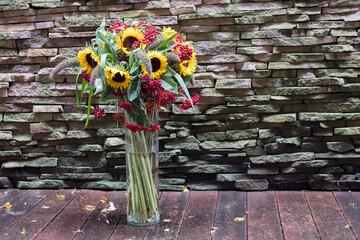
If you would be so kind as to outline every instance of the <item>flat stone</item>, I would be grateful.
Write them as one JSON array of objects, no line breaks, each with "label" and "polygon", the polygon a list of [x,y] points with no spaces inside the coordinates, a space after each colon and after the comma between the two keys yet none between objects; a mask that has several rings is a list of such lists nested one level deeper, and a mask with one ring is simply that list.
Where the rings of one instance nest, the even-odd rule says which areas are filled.
[{"label": "flat stone", "polygon": [[70,180],[113,180],[113,178],[111,174],[109,173],[52,173],[50,174],[44,173],[39,177],[42,179],[51,179]]},{"label": "flat stone", "polygon": [[343,135],[347,136],[348,135],[360,135],[360,127],[348,127],[346,128],[334,128],[334,134],[337,135]]},{"label": "flat stone", "polygon": [[77,151],[88,152],[100,152],[104,151],[103,147],[101,145],[97,144],[86,144],[84,145],[79,145]]},{"label": "flat stone", "polygon": [[313,160],[311,161],[298,161],[292,164],[291,167],[298,168],[317,168],[326,166],[330,164],[332,162],[328,160]]},{"label": "flat stone", "polygon": [[185,179],[181,178],[160,178],[159,180],[159,184],[163,184],[176,185],[180,185],[185,184]]},{"label": "flat stone", "polygon": [[57,167],[58,158],[46,157],[41,157],[32,160],[20,161],[12,161],[6,162],[2,164],[1,168],[13,168],[32,167]]},{"label": "flat stone", "polygon": [[36,113],[38,114],[32,113],[5,113],[3,121],[6,122],[42,122],[51,121],[52,119],[52,115],[50,114],[45,114],[47,113],[42,114]]},{"label": "flat stone", "polygon": [[227,173],[222,173],[224,174],[217,174],[216,177],[216,181],[225,182],[233,182],[237,180],[244,179],[246,179],[247,175],[243,173],[235,173],[231,174]]},{"label": "flat stone", "polygon": [[275,163],[292,162],[300,161],[313,160],[315,156],[314,157],[314,153],[310,152],[303,152],[301,153],[287,153],[276,155],[258,156],[250,157],[250,161],[255,164]]},{"label": "flat stone", "polygon": [[1,158],[6,157],[12,157],[21,156],[21,151],[19,150],[9,150],[7,151],[0,151],[0,156]]},{"label": "flat stone", "polygon": [[5,177],[0,177],[0,188],[13,188],[14,186],[11,180],[9,179],[11,178]]},{"label": "flat stone", "polygon": [[[195,167],[191,168],[186,171],[188,173],[228,173],[239,172],[241,168],[241,166],[237,165],[233,165],[224,164],[220,165],[199,165]],[[181,172],[180,170],[179,168],[179,172]]]},{"label": "flat stone", "polygon": [[251,79],[220,79],[216,81],[215,89],[250,89],[251,87]]},{"label": "flat stone", "polygon": [[238,140],[240,141],[229,142],[225,141],[219,142],[221,141],[206,141],[200,144],[200,146],[204,149],[242,149],[246,147],[254,147],[256,144],[256,140]]},{"label": "flat stone", "polygon": [[333,121],[338,120],[343,118],[343,114],[341,113],[328,113],[310,112],[300,112],[299,115],[299,120],[302,121]]},{"label": "flat stone", "polygon": [[81,183],[79,186],[79,188],[92,189],[98,189],[117,190],[125,190],[126,188],[126,182],[116,181],[97,181],[93,182],[89,182]]},{"label": "flat stone", "polygon": [[239,190],[250,191],[256,191],[267,190],[268,188],[269,183],[268,180],[264,179],[253,179],[249,180],[236,180],[235,183],[235,188]]},{"label": "flat stone", "polygon": [[295,122],[296,120],[296,114],[294,113],[292,114],[278,114],[266,116],[265,115],[262,119],[263,122],[273,122],[278,123],[291,122]]},{"label": "flat stone", "polygon": [[230,130],[226,131],[226,139],[231,140],[236,140],[247,139],[256,138],[258,137],[259,129],[246,129],[242,130]]},{"label": "flat stone", "polygon": [[202,133],[199,133],[196,135],[198,140],[200,141],[215,140],[225,140],[225,132],[206,132]]},{"label": "flat stone", "polygon": [[13,138],[12,131],[0,131],[0,140],[6,140],[4,141],[8,140],[11,140]]},{"label": "flat stone", "polygon": [[107,147],[112,147],[121,146],[125,144],[125,141],[123,139],[115,137],[108,137],[105,141],[104,145]]},{"label": "flat stone", "polygon": [[185,185],[179,185],[163,184],[159,184],[159,190],[164,191],[183,191],[185,189]]},{"label": "flat stone", "polygon": [[52,189],[58,189],[75,187],[70,185],[61,180],[36,180],[34,181],[18,181],[17,186],[18,188],[31,189],[41,189],[45,188]]},{"label": "flat stone", "polygon": [[327,149],[337,152],[346,152],[354,149],[354,145],[352,143],[348,142],[328,142],[326,143]]},{"label": "flat stone", "polygon": [[124,136],[125,134],[125,130],[121,128],[108,128],[104,129],[100,129],[97,131],[97,135],[100,136],[104,136],[108,137],[113,136]]},{"label": "flat stone", "polygon": [[247,169],[247,174],[252,175],[270,175],[279,174],[279,168],[277,167],[251,167]]}]

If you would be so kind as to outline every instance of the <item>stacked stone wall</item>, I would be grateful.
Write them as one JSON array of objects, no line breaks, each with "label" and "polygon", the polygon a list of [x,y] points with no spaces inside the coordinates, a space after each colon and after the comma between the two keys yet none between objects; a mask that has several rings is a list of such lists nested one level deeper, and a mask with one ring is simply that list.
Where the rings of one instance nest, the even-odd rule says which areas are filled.
[{"label": "stacked stone wall", "polygon": [[123,189],[125,177],[124,131],[115,124],[110,115],[103,120],[94,120],[84,129],[86,95],[80,107],[76,106],[75,93],[76,72],[69,70],[64,71],[54,80],[49,79],[50,70],[66,56],[74,56],[78,50],[93,38],[102,18],[107,18],[107,25],[117,20],[144,20],[156,26],[170,26],[185,33],[195,46],[199,66],[195,75],[196,84],[190,87],[192,95],[199,93],[202,99],[196,106],[196,115],[190,110],[183,112],[176,103],[171,110],[160,114],[162,119],[160,164],[161,190],[182,190],[186,186],[194,190],[215,189],[261,190],[268,189],[360,189],[360,40],[359,36],[360,16],[360,0],[273,1],[269,0],[98,0],[78,1],[56,0],[0,0],[0,187],[39,188],[78,188]]}]

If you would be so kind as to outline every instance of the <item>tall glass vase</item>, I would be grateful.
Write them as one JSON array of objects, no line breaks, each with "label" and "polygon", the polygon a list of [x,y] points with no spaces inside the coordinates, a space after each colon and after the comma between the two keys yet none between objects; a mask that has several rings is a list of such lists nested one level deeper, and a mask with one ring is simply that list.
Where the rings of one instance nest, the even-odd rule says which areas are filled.
[{"label": "tall glass vase", "polygon": [[[160,221],[159,208],[158,175],[158,131],[152,132],[146,130],[133,132],[126,128],[126,168],[127,190],[126,194],[127,202],[127,222],[133,225],[144,226],[154,224]],[[157,124],[158,114],[156,112],[152,119],[152,124]],[[129,114],[126,114],[126,122],[134,124]]]}]

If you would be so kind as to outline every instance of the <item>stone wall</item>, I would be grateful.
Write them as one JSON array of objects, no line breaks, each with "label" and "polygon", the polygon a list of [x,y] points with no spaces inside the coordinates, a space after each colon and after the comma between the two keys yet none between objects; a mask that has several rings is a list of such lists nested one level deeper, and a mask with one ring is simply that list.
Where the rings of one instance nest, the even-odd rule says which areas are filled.
[{"label": "stone wall", "polygon": [[191,111],[182,112],[176,104],[171,111],[160,114],[163,120],[161,134],[161,189],[181,190],[186,186],[194,190],[217,189],[262,190],[267,189],[360,189],[360,77],[360,40],[359,36],[360,16],[360,0],[273,1],[269,0],[157,0],[91,0],[87,1],[47,0],[0,0],[0,187],[39,188],[85,188],[124,189],[125,169],[123,129],[117,127],[111,117],[94,121],[84,130],[85,106],[77,107],[75,97],[76,74],[69,69],[52,81],[48,75],[54,65],[66,56],[74,55],[79,48],[94,37],[95,30],[104,16],[110,23],[116,20],[145,20],[157,26],[169,25],[183,32],[195,44],[199,65],[196,75],[196,85],[191,87],[192,94],[198,93],[202,96],[194,116]]}]

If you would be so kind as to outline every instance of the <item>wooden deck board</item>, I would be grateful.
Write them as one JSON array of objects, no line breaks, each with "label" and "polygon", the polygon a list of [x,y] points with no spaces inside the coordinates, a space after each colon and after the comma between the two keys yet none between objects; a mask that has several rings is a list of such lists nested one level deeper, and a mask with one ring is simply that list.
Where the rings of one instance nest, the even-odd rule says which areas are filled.
[{"label": "wooden deck board", "polygon": [[285,238],[287,240],[316,239],[320,239],[319,237],[314,223],[310,212],[307,206],[306,200],[302,192],[294,191],[277,191],[276,194],[280,216]]},{"label": "wooden deck board", "polygon": [[160,217],[161,215],[160,223],[155,225],[150,226],[144,239],[148,240],[157,239],[167,240],[177,239],[179,234],[183,218],[185,212],[185,208],[189,198],[190,192],[163,192],[160,202]]},{"label": "wooden deck board", "polygon": [[[57,215],[73,198],[68,197],[67,199],[61,200],[57,199],[56,195],[66,195],[71,196],[71,190],[62,190],[60,191],[54,191],[50,193],[47,197],[40,202],[32,209],[22,218],[14,225],[3,234],[0,237],[0,239],[5,240],[9,240],[32,239],[38,235]],[[20,233],[25,229],[25,235]]]},{"label": "wooden deck board", "polygon": [[360,238],[360,192],[334,192],[334,194],[339,204],[346,216],[346,217],[350,223],[350,226],[355,235],[359,240]]},{"label": "wooden deck board", "polygon": [[[73,238],[78,230],[80,232],[83,225],[88,218],[93,212],[93,211],[85,209],[86,205],[92,205],[97,206],[97,205],[104,195],[104,192],[98,191],[83,190],[77,194],[69,204],[49,225],[38,235],[37,240],[46,240],[53,239],[60,240],[65,239],[67,240]],[[68,198],[73,196],[65,196]]]},{"label": "wooden deck board", "polygon": [[305,192],[306,197],[310,208],[317,228],[320,235],[321,239],[332,240],[351,240],[356,239],[352,232],[348,226],[348,223],[345,219],[332,193],[333,192]]},{"label": "wooden deck board", "polygon": [[10,209],[2,208],[0,211],[0,235],[2,234],[21,218],[31,209],[35,206],[47,196],[52,190],[27,190],[9,202],[13,205]]},{"label": "wooden deck board", "polygon": [[275,199],[275,195],[273,191],[267,191],[265,192],[248,192],[248,240],[254,240],[265,239],[278,240],[283,239],[278,212]]},{"label": "wooden deck board", "polygon": [[245,217],[246,211],[246,192],[220,191],[219,193],[215,221],[214,225],[213,240],[225,240],[242,239],[246,239],[246,228],[247,218],[243,221],[234,221],[235,218],[240,217]]},{"label": "wooden deck board", "polygon": [[0,206],[4,205],[5,203],[10,201],[16,197],[20,194],[24,192],[26,190],[14,189],[0,189]]},{"label": "wooden deck board", "polygon": [[179,240],[200,239],[202,240],[211,239],[211,234],[216,207],[218,192],[214,191],[208,191],[204,192],[198,191],[191,191],[189,199],[188,204],[186,208],[184,217],[181,229],[180,228]]}]

